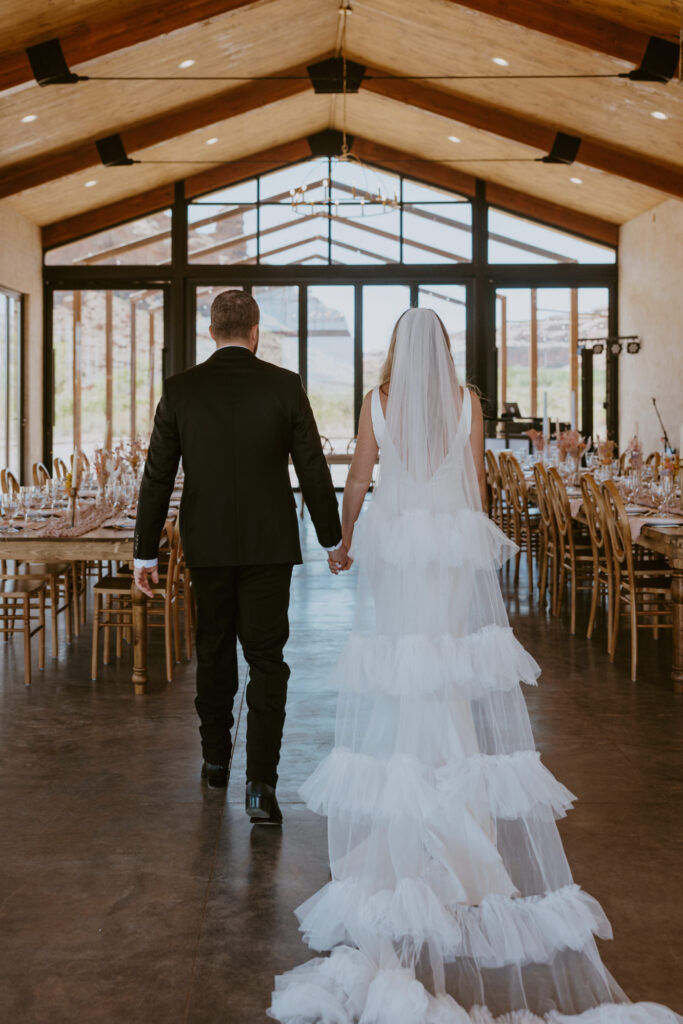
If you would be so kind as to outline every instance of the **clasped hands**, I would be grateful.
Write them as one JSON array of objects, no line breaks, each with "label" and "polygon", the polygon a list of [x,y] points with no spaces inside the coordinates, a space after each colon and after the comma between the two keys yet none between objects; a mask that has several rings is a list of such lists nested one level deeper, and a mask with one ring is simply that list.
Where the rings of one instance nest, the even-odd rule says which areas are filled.
[{"label": "clasped hands", "polygon": [[349,558],[348,552],[349,546],[344,543],[337,549],[328,553],[328,564],[331,572],[336,575],[341,572],[348,571],[353,563],[353,559]]}]

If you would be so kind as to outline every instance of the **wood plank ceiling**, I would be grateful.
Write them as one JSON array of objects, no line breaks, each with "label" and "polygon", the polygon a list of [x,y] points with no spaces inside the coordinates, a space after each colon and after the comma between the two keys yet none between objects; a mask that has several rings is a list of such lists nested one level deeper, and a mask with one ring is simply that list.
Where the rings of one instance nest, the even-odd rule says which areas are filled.
[{"label": "wood plank ceiling", "polygon": [[[357,97],[316,96],[307,80],[253,81],[254,77],[302,73],[306,64],[334,53],[339,46],[339,0],[169,0],[164,6],[148,0],[78,0],[58,5],[39,0],[0,0],[4,53],[0,61],[0,123],[0,200],[42,226],[54,223],[208,170],[195,161],[210,161],[213,166],[250,157],[327,127],[348,128],[354,135],[404,152],[408,175],[414,157],[566,209],[617,225],[674,196],[683,199],[683,87],[677,80],[664,85],[617,78],[523,78],[529,75],[614,75],[632,70],[652,34],[675,41],[681,24],[682,0],[420,0],[351,0],[345,54],[368,66],[370,76],[435,76],[423,81],[368,76]],[[73,71],[94,77],[175,76],[171,81],[92,81],[40,88],[31,78],[23,48],[58,35]],[[99,163],[93,140],[121,131],[130,155],[153,163],[107,169]],[[582,136],[579,159],[570,167],[528,161],[545,153],[557,130]],[[242,178],[254,172],[259,165],[244,165]],[[187,59],[195,63],[184,71],[178,66]]]}]

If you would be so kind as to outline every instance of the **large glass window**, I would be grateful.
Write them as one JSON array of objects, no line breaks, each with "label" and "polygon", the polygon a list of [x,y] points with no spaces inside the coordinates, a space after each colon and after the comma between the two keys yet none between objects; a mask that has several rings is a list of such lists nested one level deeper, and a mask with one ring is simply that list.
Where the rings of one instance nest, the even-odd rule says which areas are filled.
[{"label": "large glass window", "polygon": [[[505,403],[517,403],[521,417],[542,417],[546,403],[550,421],[581,425],[581,399],[579,383],[579,348],[583,338],[604,337],[607,333],[609,296],[606,288],[510,288],[498,290],[496,296],[496,337],[498,357],[498,400],[501,407]],[[594,433],[605,432],[605,361],[596,356],[594,360],[593,395],[586,399],[593,403]]]},{"label": "large glass window", "polygon": [[64,245],[48,250],[45,255],[46,265],[96,266],[101,265],[163,265],[171,262],[171,210],[165,210],[158,213],[127,222]]},{"label": "large glass window", "polygon": [[460,384],[466,384],[467,308],[467,289],[460,285],[420,285],[418,292],[418,306],[432,308],[439,315],[448,333],[452,352]]},{"label": "large glass window", "polygon": [[488,259],[489,263],[516,264],[600,263],[616,263],[616,250],[611,247],[588,241],[555,228],[491,208],[488,212]]},{"label": "large glass window", "polygon": [[392,331],[396,321],[401,314],[410,304],[410,287],[403,285],[366,285],[363,290],[363,395],[380,383],[380,372],[390,343]]},{"label": "large glass window", "polygon": [[18,478],[21,471],[21,376],[22,354],[22,299],[18,294],[0,289],[0,466],[11,469]]},{"label": "large glass window", "polygon": [[471,204],[467,198],[424,185],[390,172],[375,170],[355,161],[323,158],[296,164],[193,200],[189,210],[189,262],[212,264],[274,264],[279,265],[423,263],[442,264],[471,260]]},{"label": "large glass window", "polygon": [[153,290],[91,290],[55,292],[53,302],[54,404],[53,454],[68,457],[77,445],[90,454],[97,447],[112,448],[120,440],[149,436],[163,377],[163,292]]},{"label": "large glass window", "polygon": [[343,451],[355,434],[354,401],[354,290],[353,286],[321,285],[308,287],[307,364],[308,393],[320,433],[327,438],[335,451]]}]

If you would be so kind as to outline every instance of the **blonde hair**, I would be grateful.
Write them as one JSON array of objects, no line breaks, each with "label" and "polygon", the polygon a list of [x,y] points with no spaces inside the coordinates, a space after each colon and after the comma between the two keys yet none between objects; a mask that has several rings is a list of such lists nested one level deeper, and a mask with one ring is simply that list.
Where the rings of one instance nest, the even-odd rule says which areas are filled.
[{"label": "blonde hair", "polygon": [[[393,364],[394,353],[398,329],[401,319],[411,310],[405,310],[399,317],[393,329],[388,352],[380,372],[380,386],[389,383]],[[442,330],[445,343],[449,353],[451,350],[450,339],[444,323],[435,311],[431,310],[436,318]]]}]

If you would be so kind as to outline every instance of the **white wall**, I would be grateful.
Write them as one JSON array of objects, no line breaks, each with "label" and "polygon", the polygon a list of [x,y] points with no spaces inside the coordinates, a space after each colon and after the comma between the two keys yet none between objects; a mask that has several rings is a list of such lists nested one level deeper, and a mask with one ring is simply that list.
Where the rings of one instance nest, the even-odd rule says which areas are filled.
[{"label": "white wall", "polygon": [[623,225],[620,232],[619,269],[619,331],[621,335],[638,334],[643,346],[637,355],[620,355],[620,448],[624,447],[637,423],[646,453],[660,448],[661,432],[651,400],[654,396],[672,444],[678,448],[683,417],[683,202],[672,199]]},{"label": "white wall", "polygon": [[42,459],[42,370],[43,364],[42,321],[43,295],[41,229],[0,201],[0,285],[24,294],[25,328],[24,369],[24,410],[26,421],[24,440],[24,480],[28,482],[31,462]]}]

